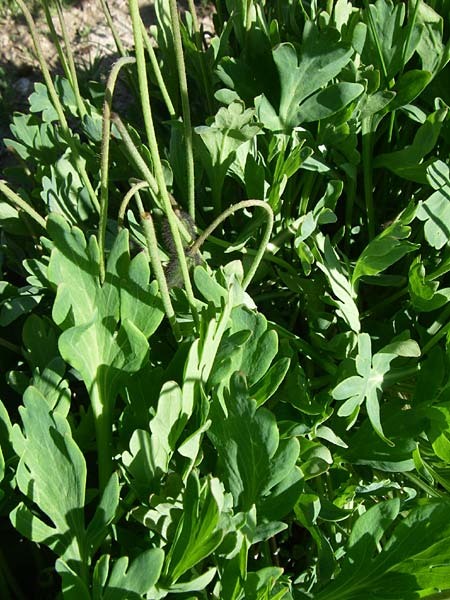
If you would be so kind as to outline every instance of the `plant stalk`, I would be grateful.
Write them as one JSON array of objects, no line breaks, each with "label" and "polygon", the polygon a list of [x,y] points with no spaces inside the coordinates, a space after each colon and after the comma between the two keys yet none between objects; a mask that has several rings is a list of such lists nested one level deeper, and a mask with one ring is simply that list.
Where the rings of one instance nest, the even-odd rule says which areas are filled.
[{"label": "plant stalk", "polygon": [[112,100],[116,82],[121,68],[125,65],[135,63],[134,57],[122,57],[114,65],[109,76],[105,92],[103,107],[102,132],[101,161],[100,205],[100,216],[98,238],[100,265],[100,280],[103,284],[105,277],[105,241],[108,212],[108,188],[109,162],[110,128]]},{"label": "plant stalk", "polygon": [[144,43],[149,56],[152,68],[169,114],[170,118],[175,119],[176,117],[176,113],[163,77],[150,38],[141,19],[141,26]]},{"label": "plant stalk", "polygon": [[190,254],[195,255],[199,250],[201,246],[208,237],[224,220],[237,211],[246,208],[255,207],[259,207],[265,210],[267,218],[266,230],[260,245],[251,266],[243,280],[243,288],[245,291],[253,278],[262,259],[264,254],[272,232],[274,218],[272,209],[266,202],[254,199],[249,199],[237,203],[231,206],[218,216],[203,232],[197,239],[192,246],[190,250]]},{"label": "plant stalk", "polygon": [[6,181],[0,180],[0,190],[5,196],[9,203],[17,209],[22,210],[27,214],[37,223],[44,229],[46,229],[46,222],[44,218],[31,206],[23,199],[16,193],[9,188]]},{"label": "plant stalk", "polygon": [[141,27],[141,22],[137,0],[129,0],[130,13],[132,22],[135,45],[137,68],[140,94],[145,126],[157,184],[158,190],[173,238],[182,274],[185,289],[191,308],[194,320],[198,326],[198,316],[186,258],[184,254],[184,249],[176,218],[166,186],[155,133],[148,91],[148,85]]},{"label": "plant stalk", "polygon": [[184,131],[186,154],[187,187],[188,199],[188,210],[192,219],[195,220],[195,180],[193,150],[193,144],[191,120],[188,90],[186,72],[182,44],[180,28],[176,0],[169,0],[174,47],[178,73],[182,110]]},{"label": "plant stalk", "polygon": [[165,312],[171,326],[174,336],[177,341],[181,340],[181,335],[179,327],[170,298],[170,294],[167,282],[160,259],[156,235],[152,218],[150,213],[145,211],[140,196],[139,192],[136,188],[135,193],[135,199],[139,211],[141,222],[146,240],[151,262],[159,288]]}]

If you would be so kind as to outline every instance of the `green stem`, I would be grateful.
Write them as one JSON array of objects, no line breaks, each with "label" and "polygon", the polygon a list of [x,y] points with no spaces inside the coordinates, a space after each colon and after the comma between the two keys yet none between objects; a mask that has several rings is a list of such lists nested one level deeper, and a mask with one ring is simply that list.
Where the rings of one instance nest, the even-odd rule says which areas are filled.
[{"label": "green stem", "polygon": [[100,279],[102,284],[105,278],[105,244],[106,230],[108,211],[108,190],[110,131],[111,109],[114,90],[117,79],[121,68],[125,65],[134,63],[135,59],[131,57],[121,57],[115,64],[112,69],[107,82],[103,106],[102,135],[101,158],[100,208],[100,216],[98,237],[100,265]]},{"label": "green stem", "polygon": [[176,113],[160,69],[150,38],[141,19],[141,26],[143,38],[147,52],[149,56],[152,68],[165,103],[170,116],[172,119],[176,119]]},{"label": "green stem", "polygon": [[3,347],[19,355],[22,355],[22,351],[20,347],[17,345],[12,343],[5,339],[0,337],[0,347]]},{"label": "green stem", "polygon": [[71,48],[71,43],[67,31],[64,17],[61,5],[61,0],[56,0],[56,6],[59,20],[67,58],[68,67],[71,75],[70,79],[80,117],[83,118],[87,112],[84,102],[80,94],[77,75],[73,55]]},{"label": "green stem", "polygon": [[363,163],[364,185],[364,193],[366,209],[366,216],[368,231],[369,242],[375,237],[374,213],[373,196],[373,183],[372,160],[372,117],[368,117],[362,120],[362,145]]},{"label": "green stem", "polygon": [[13,205],[16,209],[23,210],[27,214],[35,221],[44,229],[46,229],[46,221],[39,213],[17,194],[10,189],[7,184],[6,181],[0,180],[0,192],[2,192],[11,205]]},{"label": "green stem", "polygon": [[439,492],[425,482],[419,477],[413,473],[408,472],[404,472],[403,475],[412,482],[418,487],[420,488],[432,497],[437,498],[441,498],[445,496],[445,495]]},{"label": "green stem", "polygon": [[408,289],[404,288],[393,294],[387,298],[365,311],[360,314],[360,318],[361,320],[370,316],[378,312],[383,309],[387,306],[395,302],[399,299],[408,294]]},{"label": "green stem", "polygon": [[378,55],[381,65],[383,74],[387,82],[388,80],[388,75],[386,65],[384,59],[380,41],[376,32],[375,24],[373,18],[372,12],[370,9],[368,0],[366,0],[365,3],[369,24],[369,28],[376,46]]},{"label": "green stem", "polygon": [[[263,257],[263,260],[270,262],[279,266],[293,275],[298,276],[298,271],[290,264],[274,255],[270,250],[266,250]],[[229,248],[229,242],[222,240],[211,235],[208,239],[209,242],[224,248]],[[243,248],[235,251],[245,254],[256,256],[257,250],[247,248]],[[269,244],[269,248],[270,246],[273,244]]]},{"label": "green stem", "polygon": [[145,181],[138,181],[131,187],[125,195],[121,203],[118,214],[118,226],[120,230],[123,226],[126,211],[129,204],[134,195],[141,189],[148,188],[148,183]]},{"label": "green stem", "polygon": [[112,457],[113,453],[112,442],[112,414],[114,402],[112,398],[113,391],[110,390],[111,396],[108,398],[103,398],[100,389],[100,384],[96,381],[93,385],[90,396],[95,426],[97,450],[99,485],[100,494],[104,490],[113,471],[113,462]]},{"label": "green stem", "polygon": [[122,57],[126,57],[127,53],[121,41],[117,31],[114,24],[110,10],[108,4],[106,0],[100,0],[100,1],[104,15],[107,21],[108,26],[110,29],[112,34],[118,51]]},{"label": "green stem", "polygon": [[73,156],[76,168],[89,194],[93,207],[100,213],[100,205],[88,176],[84,165],[79,155],[78,150],[74,142],[72,133],[69,128],[65,117],[64,110],[52,80],[37,34],[36,28],[31,14],[23,0],[16,0],[23,13],[28,25],[36,54],[40,67],[49,95],[58,117],[64,137],[70,149]]},{"label": "green stem", "polygon": [[141,222],[146,240],[151,262],[159,288],[165,312],[171,326],[175,339],[180,340],[181,336],[179,327],[171,301],[167,282],[160,259],[156,235],[151,214],[145,211],[137,188],[135,191],[135,199],[139,211]]},{"label": "green stem", "polygon": [[195,181],[192,132],[190,108],[186,72],[182,44],[176,0],[169,0],[169,4],[171,17],[172,31],[178,73],[183,119],[186,154],[187,186],[188,200],[188,210],[192,219],[195,220]]},{"label": "green stem", "polygon": [[395,384],[403,379],[409,378],[414,376],[418,373],[420,369],[420,365],[413,365],[415,366],[394,369],[392,373],[387,373],[383,378],[383,384],[387,385],[383,387],[387,387]]},{"label": "green stem", "polygon": [[421,600],[450,600],[450,588],[441,591],[421,598],[423,599]]},{"label": "green stem", "polygon": [[319,366],[332,375],[336,375],[337,369],[335,364],[324,357],[323,353],[314,349],[309,343],[303,340],[277,323],[271,321],[270,324],[279,334],[288,339],[296,346],[299,352],[311,360],[314,364]]},{"label": "green stem", "polygon": [[62,49],[58,34],[55,28],[48,4],[48,0],[44,0],[42,2],[47,23],[54,46],[55,45],[58,55],[61,64],[66,77],[72,86],[72,80],[71,73],[68,66],[66,58]]},{"label": "green stem", "polygon": [[450,321],[436,333],[427,343],[422,349],[421,354],[423,356],[427,354],[450,330]]},{"label": "green stem", "polygon": [[[199,60],[200,69],[207,103],[208,113],[212,115],[214,111],[211,88],[211,78],[206,70],[203,51],[203,40],[198,21],[195,5],[193,0],[188,0],[189,11],[192,17],[194,36],[194,40],[199,54],[197,55]],[[216,3],[216,9],[220,9],[219,7],[220,3]]]},{"label": "green stem", "polygon": [[149,96],[144,52],[141,28],[141,22],[137,0],[129,0],[130,13],[133,29],[140,94],[145,126],[158,189],[174,242],[182,274],[185,289],[195,323],[199,323],[198,315],[187,263],[184,253],[184,249],[178,225],[178,220],[173,210],[166,186],[154,128]]},{"label": "green stem", "polygon": [[136,167],[140,172],[142,176],[147,182],[151,191],[155,197],[158,197],[158,186],[155,178],[136,147],[129,134],[125,126],[120,118],[116,113],[111,113],[111,120],[117,128],[129,154]]},{"label": "green stem", "polygon": [[[158,194],[158,185],[153,175],[143,159],[131,138],[125,126],[118,115],[114,113],[111,114],[111,119],[117,128],[122,139],[131,158],[144,179],[148,183],[151,193],[156,205],[163,210],[166,210]],[[175,216],[178,228],[184,240],[188,243],[191,241],[191,237],[181,221]],[[169,199],[170,204],[172,205],[171,199]]]},{"label": "green stem", "polygon": [[193,26],[194,33],[196,34],[196,41],[197,49],[200,50],[202,49],[201,38],[200,39],[200,44],[199,41],[200,33],[200,29],[196,11],[195,5],[193,0],[188,0],[188,8],[192,18]]},{"label": "green stem", "polygon": [[273,222],[274,218],[272,209],[266,202],[252,199],[239,202],[229,207],[210,224],[197,239],[192,246],[190,252],[193,256],[197,253],[204,242],[208,237],[224,220],[237,211],[245,208],[256,207],[264,208],[267,218],[266,230],[260,245],[256,253],[254,260],[243,281],[243,289],[245,290],[251,282],[262,259],[267,245],[269,242],[273,227]]}]

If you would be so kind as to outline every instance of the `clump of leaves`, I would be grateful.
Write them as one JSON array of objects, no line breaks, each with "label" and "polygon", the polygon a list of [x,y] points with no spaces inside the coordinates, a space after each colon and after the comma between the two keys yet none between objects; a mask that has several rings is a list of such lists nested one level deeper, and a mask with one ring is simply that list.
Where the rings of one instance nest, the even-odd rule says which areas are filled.
[{"label": "clump of leaves", "polygon": [[[449,576],[450,425],[448,339],[450,311],[448,206],[449,186],[448,8],[435,2],[378,0],[358,6],[344,0],[328,2],[325,10],[315,3],[216,1],[211,38],[199,24],[192,1],[187,12],[179,13],[175,1],[155,0],[156,25],[147,32],[141,21],[137,0],[128,0],[135,47],[128,56],[104,0],[100,2],[121,56],[111,70],[105,89],[80,85],[65,31],[62,2],[41,2],[64,74],[53,78],[42,56],[38,34],[25,2],[17,0],[30,28],[44,79],[30,96],[28,113],[11,115],[11,138],[4,141],[18,159],[0,181],[2,365],[7,378],[0,384],[0,510],[12,557],[2,556],[0,574],[4,596],[100,599],[145,598],[290,599],[447,598]],[[131,95],[126,109],[114,104],[118,77]],[[26,568],[37,576],[25,585],[20,573]],[[23,540],[28,540],[30,558],[24,559]]]}]

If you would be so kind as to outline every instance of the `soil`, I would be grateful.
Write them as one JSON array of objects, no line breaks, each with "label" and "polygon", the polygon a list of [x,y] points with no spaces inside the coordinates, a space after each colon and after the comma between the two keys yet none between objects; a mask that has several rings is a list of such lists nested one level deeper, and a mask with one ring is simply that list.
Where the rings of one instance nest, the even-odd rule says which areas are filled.
[{"label": "soil", "polygon": [[[42,80],[26,21],[20,13],[3,8],[0,12],[0,166],[5,150],[1,140],[9,133],[9,124],[12,113],[16,110],[23,111],[27,109],[27,99],[33,90],[34,82]],[[93,74],[101,75],[101,71],[109,71],[112,60],[117,56],[116,46],[103,14],[99,0],[79,0],[68,5],[64,8],[65,22],[76,64],[82,69],[91,69]],[[129,12],[128,0],[108,0],[108,5],[120,38],[126,48],[131,48],[133,44],[132,30]],[[43,10],[36,9],[33,14],[43,51],[53,74],[61,73],[56,50],[49,35],[48,27]],[[149,26],[155,22],[154,6],[152,0],[139,0],[140,12],[145,25]],[[212,7],[202,2],[198,9],[199,20],[207,31],[212,31]],[[56,13],[53,19],[57,32],[61,33]]]}]

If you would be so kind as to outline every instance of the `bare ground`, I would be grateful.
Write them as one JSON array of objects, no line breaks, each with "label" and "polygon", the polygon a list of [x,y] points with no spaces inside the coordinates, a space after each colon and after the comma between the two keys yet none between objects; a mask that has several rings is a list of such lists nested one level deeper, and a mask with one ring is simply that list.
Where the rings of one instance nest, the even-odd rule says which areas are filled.
[{"label": "bare ground", "polygon": [[[0,16],[0,161],[5,150],[1,143],[2,138],[8,134],[11,115],[15,110],[24,111],[27,106],[27,98],[33,90],[34,82],[42,80],[28,27],[23,16],[5,9]],[[97,64],[109,65],[107,58],[117,54],[115,43],[103,13],[99,0],[79,0],[64,9],[65,21],[76,64],[83,69],[92,69]],[[127,0],[107,0],[118,33],[125,47],[131,48],[133,41],[132,31]],[[37,10],[33,14],[44,54],[53,73],[61,73],[56,50],[51,40],[43,10]],[[146,27],[154,23],[155,15],[152,0],[140,0],[141,15]],[[208,31],[212,31],[212,8],[202,5],[198,10],[200,20]],[[56,13],[53,19],[57,32],[61,33]]]}]

